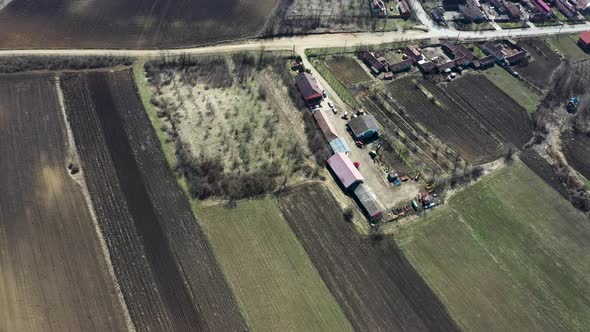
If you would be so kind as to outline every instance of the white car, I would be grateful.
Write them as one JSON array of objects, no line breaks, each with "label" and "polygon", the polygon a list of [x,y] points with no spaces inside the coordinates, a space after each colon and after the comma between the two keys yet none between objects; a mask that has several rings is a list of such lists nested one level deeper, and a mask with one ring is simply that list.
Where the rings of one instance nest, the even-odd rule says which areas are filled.
[{"label": "white car", "polygon": [[338,109],[332,108],[333,113],[336,114],[338,113],[337,110]]},{"label": "white car", "polygon": [[334,104],[330,101],[327,102],[327,103],[330,108],[334,108]]}]

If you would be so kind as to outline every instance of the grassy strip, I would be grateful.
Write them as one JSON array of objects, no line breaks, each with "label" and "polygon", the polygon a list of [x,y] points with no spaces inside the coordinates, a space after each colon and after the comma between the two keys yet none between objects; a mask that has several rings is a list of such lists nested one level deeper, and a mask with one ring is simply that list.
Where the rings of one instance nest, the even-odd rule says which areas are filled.
[{"label": "grassy strip", "polygon": [[522,22],[498,22],[497,24],[503,29],[512,29],[527,28],[529,27],[524,21]]},{"label": "grassy strip", "polygon": [[585,52],[577,45],[578,39],[578,34],[574,34],[572,35],[557,35],[549,38],[548,41],[552,49],[558,50],[560,54],[568,58],[572,61],[577,61],[586,59],[590,59],[590,53]]},{"label": "grassy strip", "polygon": [[435,211],[419,222],[398,228],[396,238],[414,265],[435,291],[464,330],[482,330],[492,326],[498,330],[590,330],[590,256],[586,254],[590,241],[590,226],[588,219],[522,163],[518,162],[484,179],[477,184],[455,195],[446,206]]},{"label": "grassy strip", "polygon": [[358,108],[358,103],[355,98],[350,92],[333,74],[330,70],[323,62],[323,60],[311,58],[311,62],[320,75],[324,78],[341,99],[350,106],[354,108]]},{"label": "grassy strip", "polygon": [[200,220],[231,286],[235,290],[236,296],[251,328],[255,331],[352,331],[351,326],[278,208],[276,200],[269,198],[241,202],[234,208],[215,206],[198,209]]},{"label": "grassy strip", "polygon": [[535,112],[542,98],[542,96],[536,91],[527,86],[519,80],[513,77],[505,70],[498,66],[495,66],[484,71],[483,75],[501,90],[509,96],[525,109],[529,113],[531,114]]},{"label": "grassy strip", "polygon": [[133,76],[141,101],[159,140],[166,159],[170,168],[176,176],[178,182],[189,199],[188,186],[184,177],[178,175],[174,170],[176,163],[175,149],[172,143],[167,141],[167,135],[160,129],[164,123],[162,119],[158,117],[156,107],[150,102],[153,94],[144,72],[144,61],[137,60],[133,66]]}]

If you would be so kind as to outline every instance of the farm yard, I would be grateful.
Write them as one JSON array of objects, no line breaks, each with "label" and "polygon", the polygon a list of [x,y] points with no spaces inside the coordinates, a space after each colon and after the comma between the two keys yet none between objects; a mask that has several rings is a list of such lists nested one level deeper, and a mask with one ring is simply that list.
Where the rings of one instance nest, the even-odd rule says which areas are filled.
[{"label": "farm yard", "polygon": [[274,191],[288,182],[297,182],[317,175],[318,167],[310,156],[321,149],[317,140],[324,138],[313,137],[313,133],[306,133],[305,115],[290,98],[293,88],[292,77],[286,67],[287,59],[280,56],[269,55],[267,64],[257,64],[254,55],[246,53],[211,59],[199,58],[189,65],[157,62],[145,64],[146,72],[152,96],[149,101],[155,108],[161,123],[159,130],[164,131],[168,141],[175,148],[175,169],[186,179],[191,196],[198,199],[217,198],[237,199],[262,195]]},{"label": "farm yard", "polygon": [[411,262],[430,285],[463,330],[491,329],[500,331],[514,329],[535,331],[546,330],[581,331],[590,329],[590,257],[586,254],[590,235],[590,227],[585,216],[574,208],[521,162],[516,162],[453,196],[445,207],[431,212],[421,223],[399,228],[395,238]]},{"label": "farm yard", "polygon": [[561,35],[550,37],[548,41],[551,47],[559,52],[559,54],[567,58],[573,62],[590,59],[590,53],[585,52],[577,45],[578,39],[578,33],[573,35]]},{"label": "farm yard", "polygon": [[64,92],[66,111],[71,124],[83,171],[98,221],[110,251],[113,267],[129,310],[131,318],[137,329],[165,329],[184,330],[193,328],[241,330],[246,327],[237,304],[202,231],[197,224],[188,201],[172,175],[164,158],[157,139],[138,97],[129,71],[66,74],[62,79],[61,85]]},{"label": "farm yard", "polygon": [[50,75],[19,74],[0,76],[0,144],[2,149],[0,185],[3,189],[0,201],[0,264],[2,271],[0,278],[0,331],[82,330],[124,330],[128,328],[124,305],[119,297],[116,282],[109,272],[109,261],[90,207],[85,199],[85,186],[80,172],[70,175],[67,166],[71,163],[77,164],[75,149],[68,134],[54,77]]},{"label": "farm yard", "polygon": [[370,238],[361,237],[352,224],[344,222],[343,213],[330,192],[321,184],[300,186],[279,199],[279,206],[284,216],[329,289],[356,330],[441,330],[450,331],[457,330],[455,323],[450,319],[445,309],[405,258],[390,237],[384,238],[378,235]]},{"label": "farm yard", "polygon": [[275,200],[270,198],[239,202],[235,208],[229,208],[222,206],[198,206],[197,211],[205,232],[210,240],[214,251],[241,306],[248,324],[253,330],[272,331],[309,331],[328,330],[349,331],[353,329],[282,215]]},{"label": "farm yard", "polygon": [[[36,0],[32,1],[13,1],[0,11],[0,48],[64,48],[68,47],[91,48],[149,48],[187,46],[243,37],[251,37],[259,33],[279,2],[278,0],[250,0],[246,1],[228,0],[213,2],[206,0],[184,0],[171,2],[131,0],[125,1],[109,0],[95,1],[53,0]],[[221,24],[224,22],[232,22],[232,24]]]}]

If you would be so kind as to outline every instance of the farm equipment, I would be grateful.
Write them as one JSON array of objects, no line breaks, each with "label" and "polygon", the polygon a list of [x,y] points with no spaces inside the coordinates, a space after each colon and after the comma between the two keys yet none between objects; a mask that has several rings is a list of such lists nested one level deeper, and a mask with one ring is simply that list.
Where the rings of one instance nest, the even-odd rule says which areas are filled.
[{"label": "farm equipment", "polygon": [[354,164],[352,165],[354,165],[356,169],[359,169],[360,167],[360,163],[356,161],[352,163]]},{"label": "farm equipment", "polygon": [[399,186],[403,183],[402,182],[399,177],[398,174],[393,171],[388,174],[388,181],[393,183],[395,186]]},{"label": "farm equipment", "polygon": [[364,147],[364,143],[360,141],[355,141],[355,145],[360,148],[363,148]]},{"label": "farm equipment", "polygon": [[345,112],[342,116],[341,118],[345,120],[348,120],[348,112]]},{"label": "farm equipment", "polygon": [[411,205],[414,211],[417,211],[418,209],[418,205],[416,201],[414,199],[411,203]]},{"label": "farm equipment", "polygon": [[579,100],[579,98],[577,97],[573,97],[571,98],[570,98],[566,106],[567,113],[576,114],[578,110]]},{"label": "farm equipment", "polygon": [[377,152],[373,150],[372,149],[369,153],[370,157],[373,159],[375,159],[377,156]]}]

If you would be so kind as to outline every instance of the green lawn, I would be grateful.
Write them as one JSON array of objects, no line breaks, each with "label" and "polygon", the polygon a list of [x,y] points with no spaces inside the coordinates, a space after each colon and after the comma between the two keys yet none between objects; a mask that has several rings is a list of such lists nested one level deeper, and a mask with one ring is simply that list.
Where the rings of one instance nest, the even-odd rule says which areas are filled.
[{"label": "green lawn", "polygon": [[494,66],[494,67],[484,70],[483,75],[505,93],[513,99],[530,113],[533,113],[536,109],[542,98],[542,96],[536,91],[530,88],[518,79],[515,78],[505,70],[498,66]]},{"label": "green lawn", "polygon": [[197,213],[212,246],[215,254],[234,292],[249,325],[255,331],[349,331],[353,329],[308,257],[278,208],[275,200],[268,198],[241,202],[234,209],[220,206],[197,208]]},{"label": "green lawn", "polygon": [[439,296],[450,312],[465,331],[589,331],[590,324],[590,223],[586,217],[575,209],[554,190],[522,163],[518,162],[483,179],[477,184],[457,194],[444,207],[431,212],[430,216],[398,229],[397,240],[414,265]]},{"label": "green lawn", "polygon": [[577,33],[573,35],[557,35],[552,37],[548,39],[550,45],[552,49],[557,49],[561,55],[563,55],[573,61],[577,61],[590,58],[590,54],[583,51],[577,44],[579,38]]},{"label": "green lawn", "polygon": [[503,29],[513,29],[524,28],[528,28],[528,25],[524,22],[498,22],[497,24]]}]

